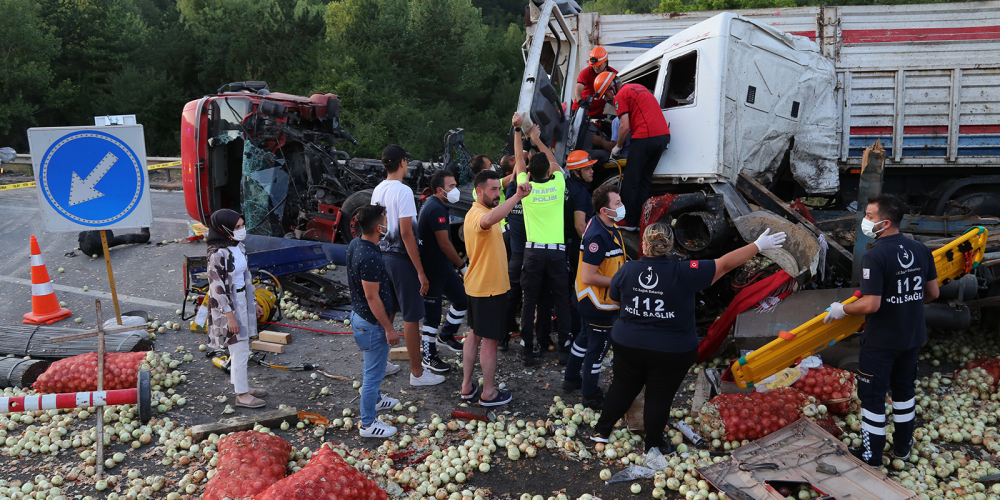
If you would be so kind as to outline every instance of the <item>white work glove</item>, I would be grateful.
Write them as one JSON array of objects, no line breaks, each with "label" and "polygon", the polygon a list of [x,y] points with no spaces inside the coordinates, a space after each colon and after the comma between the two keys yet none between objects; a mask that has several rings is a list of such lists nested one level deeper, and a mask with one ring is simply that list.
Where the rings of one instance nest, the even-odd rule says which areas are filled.
[{"label": "white work glove", "polygon": [[621,151],[621,147],[615,145],[612,150],[611,152],[611,156],[614,157],[618,156],[618,155]]},{"label": "white work glove", "polygon": [[771,250],[771,249],[782,248],[782,244],[786,238],[786,234],[783,232],[779,232],[774,234],[770,234],[770,229],[768,228],[756,239],[754,243],[758,247],[758,251]]},{"label": "white work glove", "polygon": [[463,278],[465,276],[468,270],[468,265],[466,265],[459,270],[460,274]]},{"label": "white work glove", "polygon": [[845,317],[846,313],[842,304],[838,302],[835,302],[830,305],[827,314],[824,319],[824,323],[828,323],[832,321],[841,319]]}]

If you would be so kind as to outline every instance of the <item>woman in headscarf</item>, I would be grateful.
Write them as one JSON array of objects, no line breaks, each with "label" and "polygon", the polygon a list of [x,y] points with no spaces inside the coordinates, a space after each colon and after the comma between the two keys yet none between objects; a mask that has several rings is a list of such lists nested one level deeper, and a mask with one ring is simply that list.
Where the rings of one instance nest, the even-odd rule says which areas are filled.
[{"label": "woman in headscarf", "polygon": [[251,388],[248,383],[247,368],[250,352],[249,337],[257,335],[257,319],[262,313],[262,307],[255,302],[255,291],[248,267],[245,248],[242,241],[246,236],[244,220],[240,214],[230,209],[220,209],[212,214],[209,221],[208,248],[208,268],[209,286],[207,303],[209,310],[206,326],[211,346],[217,350],[227,346],[230,354],[230,377],[236,393],[236,406],[250,408],[262,408],[266,403],[262,398],[268,393],[262,388]]},{"label": "woman in headscarf", "polygon": [[614,426],[627,411],[641,390],[646,387],[644,412],[645,452],[656,446],[664,456],[674,451],[674,447],[664,441],[663,434],[675,394],[687,372],[697,359],[698,345],[695,317],[695,294],[709,287],[728,272],[741,266],[761,251],[780,248],[785,239],[785,233],[770,234],[770,229],[764,231],[755,242],[730,252],[715,260],[681,260],[672,252],[674,240],[669,224],[657,222],[648,226],[642,235],[642,259],[627,262],[612,278],[608,296],[620,305],[619,316],[612,327],[611,342],[614,355],[612,366],[613,380],[603,404],[602,412],[591,439],[600,443],[607,443]]}]

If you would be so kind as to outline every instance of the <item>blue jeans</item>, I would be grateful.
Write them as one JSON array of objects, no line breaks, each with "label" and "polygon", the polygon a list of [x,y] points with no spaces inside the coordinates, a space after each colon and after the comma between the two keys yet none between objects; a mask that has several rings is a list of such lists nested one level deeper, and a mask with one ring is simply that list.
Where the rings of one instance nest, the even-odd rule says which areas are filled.
[{"label": "blue jeans", "polygon": [[363,379],[360,402],[361,422],[364,427],[370,426],[376,418],[377,414],[376,407],[380,399],[380,385],[386,374],[386,366],[390,349],[387,342],[384,328],[379,324],[373,324],[352,312],[351,317],[351,325],[355,341],[363,354]]}]

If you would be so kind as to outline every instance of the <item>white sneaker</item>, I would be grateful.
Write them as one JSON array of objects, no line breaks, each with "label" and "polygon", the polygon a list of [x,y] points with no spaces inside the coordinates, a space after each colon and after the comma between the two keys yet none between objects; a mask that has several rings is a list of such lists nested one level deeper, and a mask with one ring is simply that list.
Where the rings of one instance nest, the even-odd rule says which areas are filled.
[{"label": "white sneaker", "polygon": [[395,435],[397,431],[396,427],[387,424],[379,419],[376,419],[369,428],[361,427],[360,432],[361,437],[370,437],[383,438]]},{"label": "white sneaker", "polygon": [[376,406],[376,411],[381,411],[389,409],[393,407],[400,402],[398,400],[387,396],[381,393],[380,399]]},{"label": "white sneaker", "polygon": [[399,372],[401,368],[399,368],[401,367],[390,362],[387,362],[386,369],[386,376],[392,375]]},{"label": "white sneaker", "polygon": [[433,373],[430,369],[424,369],[422,376],[418,377],[414,376],[411,372],[410,381],[411,386],[432,386],[441,384],[446,380],[444,376]]}]

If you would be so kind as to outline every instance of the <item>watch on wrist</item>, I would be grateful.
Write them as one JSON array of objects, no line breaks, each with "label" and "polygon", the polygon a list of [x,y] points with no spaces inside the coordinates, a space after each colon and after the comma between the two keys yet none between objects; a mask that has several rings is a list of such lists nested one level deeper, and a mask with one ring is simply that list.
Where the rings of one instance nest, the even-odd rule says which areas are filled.
[{"label": "watch on wrist", "polygon": [[515,127],[514,130],[516,132],[522,132],[522,128],[520,127]]}]

